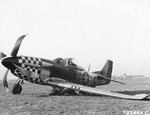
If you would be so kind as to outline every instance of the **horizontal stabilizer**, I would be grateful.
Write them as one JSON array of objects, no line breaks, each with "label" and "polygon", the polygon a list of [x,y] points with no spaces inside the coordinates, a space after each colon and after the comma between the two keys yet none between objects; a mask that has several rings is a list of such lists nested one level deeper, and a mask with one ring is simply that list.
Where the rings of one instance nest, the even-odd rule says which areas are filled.
[{"label": "horizontal stabilizer", "polygon": [[102,78],[115,82],[126,85],[126,83],[125,83],[111,79],[112,78],[108,78],[101,75],[98,75],[99,78]]}]

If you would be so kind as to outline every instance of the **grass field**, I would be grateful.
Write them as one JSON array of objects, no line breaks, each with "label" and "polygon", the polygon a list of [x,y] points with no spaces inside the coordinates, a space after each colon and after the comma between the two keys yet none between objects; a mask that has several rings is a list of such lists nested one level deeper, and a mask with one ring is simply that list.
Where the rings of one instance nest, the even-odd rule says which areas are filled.
[{"label": "grass field", "polygon": [[[146,100],[128,100],[109,97],[101,96],[48,96],[48,93],[50,89],[50,87],[37,85],[29,83],[25,83],[23,86],[23,92],[19,95],[13,95],[10,93],[6,94],[1,81],[0,86],[0,115],[141,115],[141,113],[146,114],[150,114],[150,98]],[[146,93],[150,94],[150,78],[141,78],[139,79],[130,79],[120,80],[122,81],[126,83],[127,83],[127,85],[123,85],[115,83],[112,83],[106,86],[96,87],[106,90],[114,91],[132,95],[133,94]],[[12,87],[13,82],[9,82],[10,87]]]}]

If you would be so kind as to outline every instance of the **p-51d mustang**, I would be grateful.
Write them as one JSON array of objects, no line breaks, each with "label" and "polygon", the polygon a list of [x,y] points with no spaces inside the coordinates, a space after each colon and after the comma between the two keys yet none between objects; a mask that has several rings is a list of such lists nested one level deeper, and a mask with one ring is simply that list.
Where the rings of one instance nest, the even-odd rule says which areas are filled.
[{"label": "p-51d mustang", "polygon": [[65,93],[66,92],[79,92],[92,94],[109,96],[128,99],[144,99],[150,96],[146,94],[128,95],[112,92],[99,89],[95,88],[97,86],[102,85],[106,85],[110,83],[110,81],[118,82],[123,84],[122,82],[116,81],[111,79],[111,77],[113,62],[110,60],[108,60],[101,71],[97,71],[93,72],[86,71],[81,67],[77,65],[74,63],[72,58],[65,58],[67,59],[58,58],[53,60],[49,60],[41,58],[38,58],[26,56],[17,56],[18,51],[22,42],[22,41],[26,35],[23,35],[17,40],[15,45],[11,53],[11,57],[6,57],[5,53],[0,53],[0,59],[2,60],[1,63],[7,68],[8,68],[4,76],[3,81],[4,86],[6,89],[6,91],[9,91],[8,86],[7,79],[7,75],[9,71],[10,70],[12,74],[13,74],[19,78],[15,84],[12,90],[13,95],[14,94],[20,94],[22,90],[23,79],[24,80],[37,84],[44,85],[45,85],[53,87],[53,89],[50,94],[56,94],[56,95]]}]

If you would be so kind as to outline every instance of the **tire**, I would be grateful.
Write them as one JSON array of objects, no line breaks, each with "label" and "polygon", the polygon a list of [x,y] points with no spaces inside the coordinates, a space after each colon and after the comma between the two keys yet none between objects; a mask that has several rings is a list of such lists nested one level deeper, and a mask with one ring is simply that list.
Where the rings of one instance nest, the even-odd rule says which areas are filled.
[{"label": "tire", "polygon": [[14,85],[12,89],[12,93],[15,94],[20,94],[22,91],[22,86],[18,83]]}]

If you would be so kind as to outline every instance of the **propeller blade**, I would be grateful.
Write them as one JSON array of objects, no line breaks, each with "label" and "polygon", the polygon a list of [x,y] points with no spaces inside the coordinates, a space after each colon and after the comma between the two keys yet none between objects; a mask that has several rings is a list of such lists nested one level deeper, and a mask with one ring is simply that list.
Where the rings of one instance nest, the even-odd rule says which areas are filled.
[{"label": "propeller blade", "polygon": [[25,38],[27,34],[25,35],[21,35],[23,36],[19,37],[15,44],[15,45],[11,53],[11,56],[14,57],[17,55],[19,49],[23,39],[24,39],[24,36]]},{"label": "propeller blade", "polygon": [[0,59],[1,59],[7,56],[2,52],[0,52]]},{"label": "propeller blade", "polygon": [[7,76],[9,71],[9,69],[7,69],[3,78],[3,84],[6,89],[6,92],[9,92],[7,80]]}]

